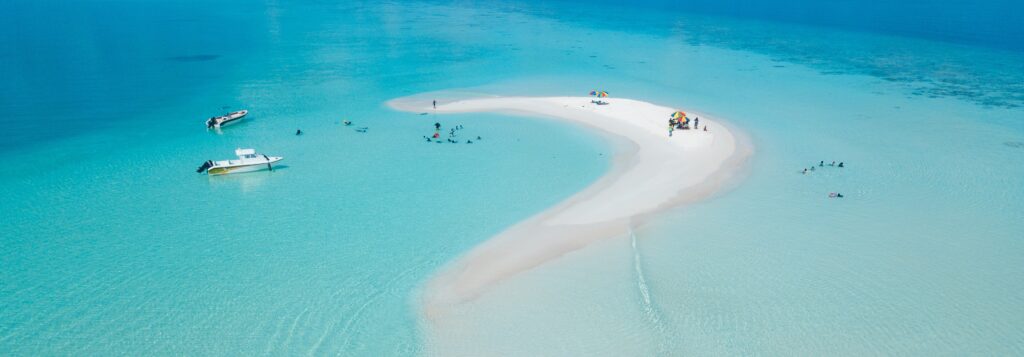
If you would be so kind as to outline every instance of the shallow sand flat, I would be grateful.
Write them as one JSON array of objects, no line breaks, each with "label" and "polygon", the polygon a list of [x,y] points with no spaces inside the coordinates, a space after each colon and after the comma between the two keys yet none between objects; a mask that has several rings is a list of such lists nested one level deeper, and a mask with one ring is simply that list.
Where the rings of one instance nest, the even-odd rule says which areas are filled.
[{"label": "shallow sand flat", "polygon": [[[438,320],[448,307],[474,298],[501,280],[599,240],[623,234],[646,215],[709,195],[735,174],[751,151],[750,146],[720,121],[692,112],[687,112],[691,118],[699,116],[701,130],[676,130],[671,138],[668,134],[668,118],[676,109],[635,100],[619,98],[604,99],[609,105],[594,105],[589,97],[491,97],[450,101],[437,105],[437,113],[494,112],[565,120],[592,128],[605,135],[614,145],[613,164],[609,172],[589,187],[557,205],[506,230],[476,247],[440,271],[426,286],[423,294],[424,312],[428,320]],[[388,103],[395,109],[416,112],[432,110],[430,101],[411,99],[397,99]]]}]

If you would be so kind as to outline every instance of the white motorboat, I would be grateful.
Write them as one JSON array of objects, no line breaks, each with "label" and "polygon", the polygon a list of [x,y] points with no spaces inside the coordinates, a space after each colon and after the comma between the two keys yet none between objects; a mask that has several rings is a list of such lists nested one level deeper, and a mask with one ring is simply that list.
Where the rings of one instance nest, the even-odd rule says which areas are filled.
[{"label": "white motorboat", "polygon": [[267,170],[272,170],[272,164],[282,160],[282,157],[269,156],[256,153],[254,149],[245,149],[239,148],[235,150],[238,160],[225,160],[215,161],[211,160],[207,161],[196,170],[199,173],[205,172],[210,175],[219,175]]},{"label": "white motorboat", "polygon": [[243,117],[247,115],[248,111],[246,110],[241,110],[239,111],[231,112],[226,114],[222,116],[214,117],[209,118],[206,122],[207,128],[220,128],[223,126],[240,121]]}]

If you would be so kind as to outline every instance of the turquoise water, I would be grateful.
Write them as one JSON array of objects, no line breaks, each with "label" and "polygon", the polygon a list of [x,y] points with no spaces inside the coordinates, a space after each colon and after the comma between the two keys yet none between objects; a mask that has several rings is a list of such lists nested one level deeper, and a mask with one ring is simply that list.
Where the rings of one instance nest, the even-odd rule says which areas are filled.
[{"label": "turquoise water", "polygon": [[[558,122],[496,115],[421,116],[389,110],[385,100],[425,91],[453,89],[504,94],[568,95],[600,87],[622,96],[691,107],[729,119],[752,137],[757,151],[744,184],[709,201],[674,211],[635,230],[636,250],[626,236],[575,253],[511,281],[473,311],[492,316],[463,339],[465,351],[547,354],[1024,354],[1023,234],[1024,112],[1024,56],[1010,46],[970,43],[971,35],[953,34],[957,41],[808,25],[641,8],[617,8],[595,15],[580,4],[469,3],[177,2],[122,2],[17,3],[0,18],[0,118],[2,167],[0,171],[0,351],[7,355],[286,354],[406,355],[437,351],[417,316],[417,289],[436,269],[489,236],[583,188],[606,171],[608,145],[590,133]],[[211,178],[192,172],[203,160],[229,157],[240,145],[287,158],[276,171]],[[474,145],[425,144],[433,122],[465,125],[466,135],[484,137]],[[204,118],[231,108],[249,108],[251,117],[219,134],[201,129]],[[819,160],[844,160],[849,167],[797,174]],[[361,134],[337,123],[345,118],[371,129]],[[825,198],[833,190],[847,194],[841,201]],[[54,15],[51,25],[31,20]]]}]

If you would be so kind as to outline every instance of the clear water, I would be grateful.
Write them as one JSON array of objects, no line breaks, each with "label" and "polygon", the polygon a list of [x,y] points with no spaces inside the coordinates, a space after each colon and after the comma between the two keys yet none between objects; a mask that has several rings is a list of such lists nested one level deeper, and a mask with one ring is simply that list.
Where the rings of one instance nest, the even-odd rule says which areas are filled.
[{"label": "clear water", "polygon": [[[390,111],[382,102],[399,96],[452,87],[507,94],[574,94],[599,86],[619,95],[687,106],[728,118],[751,135],[757,148],[746,182],[713,200],[676,210],[624,237],[595,245],[511,280],[469,307],[460,351],[547,354],[1023,354],[1024,262],[1024,184],[1024,63],[1012,25],[979,37],[940,24],[912,33],[877,22],[870,30],[837,22],[829,27],[782,17],[729,18],[730,9],[666,8],[660,4],[630,8],[581,3],[403,2],[70,2],[59,4],[18,1],[0,16],[0,156],[0,267],[0,351],[7,355],[206,354],[290,354],[406,355],[445,350],[442,332],[422,330],[416,310],[416,291],[432,272],[488,236],[574,193],[605,172],[607,144],[586,131],[551,121],[493,115],[423,116]],[[225,158],[240,145],[287,158],[275,172],[211,178],[194,174],[193,168],[206,159]],[[421,138],[436,119],[485,139],[472,145],[426,144]],[[220,135],[202,130],[204,117],[243,106],[251,116]],[[802,176],[796,172],[821,159],[848,164]],[[371,128],[363,135],[337,123],[343,118]],[[996,27],[1021,12],[1011,9],[985,26]],[[952,2],[933,13],[937,20],[961,6]],[[825,198],[833,190],[847,194],[841,201]]]}]

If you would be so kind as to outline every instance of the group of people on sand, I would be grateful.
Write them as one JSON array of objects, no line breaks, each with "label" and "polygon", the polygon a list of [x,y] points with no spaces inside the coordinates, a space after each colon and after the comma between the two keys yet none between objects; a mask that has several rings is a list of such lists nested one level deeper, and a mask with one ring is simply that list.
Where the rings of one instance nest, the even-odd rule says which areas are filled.
[{"label": "group of people on sand", "polygon": [[[845,163],[840,161],[841,162],[832,161],[828,166],[833,167],[845,168]],[[816,169],[816,166],[812,165],[809,169],[805,167],[801,173],[805,175],[810,172],[814,172]],[[843,198],[844,196],[842,193],[836,192],[829,193],[829,198]],[[826,166],[825,162],[822,159],[817,166],[818,167],[822,167]]]},{"label": "group of people on sand", "polygon": [[[673,133],[676,129],[683,130],[690,130],[689,124],[690,118],[685,117],[681,120],[674,118],[669,119],[668,127],[669,137],[673,137]],[[693,127],[696,131],[699,127],[699,117],[695,117],[693,121]],[[708,132],[706,124],[703,128],[703,131]]]},{"label": "group of people on sand", "polygon": [[[434,123],[435,131],[433,135],[429,137],[427,136],[423,136],[427,142],[432,142],[441,143],[441,129],[442,125],[438,122]],[[457,133],[465,128],[461,125],[457,125],[450,129],[446,141],[450,143],[457,143],[461,142],[457,139]],[[472,144],[473,140],[468,138],[466,141],[467,144]],[[477,136],[475,140],[482,140],[481,136]]]}]

